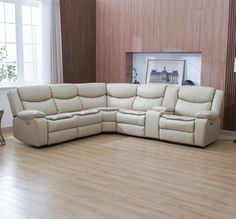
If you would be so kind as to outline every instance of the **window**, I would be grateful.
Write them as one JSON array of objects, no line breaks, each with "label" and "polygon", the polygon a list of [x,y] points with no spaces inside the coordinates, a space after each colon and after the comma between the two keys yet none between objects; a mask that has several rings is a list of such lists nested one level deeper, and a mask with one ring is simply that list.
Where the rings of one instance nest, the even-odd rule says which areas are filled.
[{"label": "window", "polygon": [[18,84],[35,83],[40,83],[40,55],[41,33],[41,29],[40,4],[39,0],[0,0],[0,85]]}]

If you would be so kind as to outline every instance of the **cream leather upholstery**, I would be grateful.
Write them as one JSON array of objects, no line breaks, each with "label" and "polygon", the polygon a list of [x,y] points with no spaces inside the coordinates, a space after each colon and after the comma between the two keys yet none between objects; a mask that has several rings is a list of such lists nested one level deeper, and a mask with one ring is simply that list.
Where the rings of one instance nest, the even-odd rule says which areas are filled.
[{"label": "cream leather upholstery", "polygon": [[132,111],[127,112],[124,110],[117,113],[117,123],[132,124],[132,125],[143,126],[144,128],[146,115],[145,111],[143,114],[142,112],[136,113],[137,112],[133,111],[134,113],[130,112]]},{"label": "cream leather upholstery", "polygon": [[135,136],[144,137],[145,135],[145,131],[143,126],[138,126],[130,124],[128,124],[118,123],[117,126],[117,132],[119,133],[131,135]]},{"label": "cream leather upholstery", "polygon": [[82,110],[82,105],[77,94],[78,93],[77,88],[75,85],[71,84],[66,84],[60,85],[62,84],[58,84],[56,85],[51,85],[50,87],[52,92],[52,96],[57,109],[57,112],[60,113],[73,112]]},{"label": "cream leather upholstery", "polygon": [[210,87],[184,86],[180,87],[176,86],[160,84],[148,84],[142,85],[123,83],[89,83],[85,84],[62,84],[46,86],[29,86],[23,87],[10,91],[8,96],[14,119],[13,124],[14,136],[20,140],[28,144],[40,147],[46,145],[54,144],[82,137],[98,134],[102,132],[114,132],[175,142],[199,146],[205,146],[215,141],[219,135],[220,127],[220,114],[223,97],[223,92]]},{"label": "cream leather upholstery", "polygon": [[68,141],[74,139],[78,138],[78,128],[74,128],[70,129],[67,129],[55,132],[49,133],[48,136],[48,145],[56,144],[59,143]]},{"label": "cream leather upholstery", "polygon": [[207,119],[211,120],[215,120],[219,117],[218,113],[217,113],[213,111],[200,111],[202,112],[198,112],[196,115],[196,118]]},{"label": "cream leather upholstery", "polygon": [[161,129],[172,130],[184,132],[191,133],[195,132],[194,131],[194,123],[195,119],[191,117],[183,117],[183,119],[181,118],[177,118],[180,116],[172,115],[163,115],[160,119],[160,127]]},{"label": "cream leather upholstery", "polygon": [[37,110],[22,110],[24,111],[20,111],[17,115],[19,118],[27,120],[36,118],[44,118],[45,116],[46,115],[42,112]]},{"label": "cream leather upholstery", "polygon": [[24,111],[25,110],[36,110],[41,111],[47,115],[56,114],[57,112],[56,106],[52,98],[52,93],[50,87],[45,85],[40,85],[38,86],[27,86],[18,88],[18,93],[22,103]]},{"label": "cream leather upholstery", "polygon": [[97,114],[80,115],[76,116],[77,122],[77,127],[89,126],[90,125],[97,124],[101,124],[102,120],[102,113],[100,112],[95,113]]},{"label": "cream leather upholstery", "polygon": [[79,98],[82,104],[84,110],[85,109],[89,109],[99,107],[105,107],[107,106],[106,99],[106,84],[104,83],[89,83],[85,84],[79,84],[77,85]]},{"label": "cream leather upholstery", "polygon": [[[180,143],[196,145],[201,146],[205,146],[215,141],[219,134],[220,126],[219,119],[219,115],[223,98],[223,92],[208,87],[190,86],[183,86],[179,88],[177,103],[176,103],[174,115],[163,115],[160,119],[160,138],[164,140],[171,141],[175,141]],[[213,107],[215,111],[211,111]]]},{"label": "cream leather upholstery", "polygon": [[194,137],[193,133],[183,132],[174,130],[160,129],[160,139],[172,142],[182,143],[185,144],[194,145]]},{"label": "cream leather upholstery", "polygon": [[157,107],[153,107],[152,110],[159,112],[174,112],[174,108],[166,106],[155,106]]},{"label": "cream leather upholstery", "polygon": [[57,131],[69,129],[73,128],[77,128],[78,126],[78,121],[76,116],[73,116],[69,118],[65,118],[56,120],[51,120],[49,119],[47,120],[48,124],[48,131],[49,133],[53,132],[57,132]]},{"label": "cream leather upholstery", "polygon": [[154,110],[148,110],[146,113],[145,133],[145,136],[151,138],[155,138],[160,139],[160,119],[164,114],[168,114],[171,112],[162,112]]},{"label": "cream leather upholstery", "polygon": [[215,141],[219,135],[220,133],[220,120],[218,117],[216,120],[200,119],[196,119],[195,122],[194,142],[194,145],[203,146],[205,146]]},{"label": "cream leather upholstery", "polygon": [[224,95],[223,91],[219,90],[216,90],[215,93],[212,104],[211,111],[213,111],[217,113],[219,115],[221,111],[223,100]]},{"label": "cream leather upholstery", "polygon": [[110,107],[116,107],[124,109],[132,109],[134,101],[136,97],[137,89],[138,85],[134,84],[130,84],[122,83],[120,84],[107,84],[107,106]]},{"label": "cream leather upholstery", "polygon": [[144,111],[126,110],[120,110],[117,114],[117,132],[120,133],[133,135],[138,136],[145,136],[145,128],[146,112]]},{"label": "cream leather upholstery", "polygon": [[135,99],[133,107],[134,110],[141,110],[146,111],[150,109],[152,109],[152,107],[158,106],[162,106],[162,104],[163,100],[167,85],[159,84],[141,84],[143,85],[139,85],[137,91],[137,96]]},{"label": "cream leather upholstery", "polygon": [[167,87],[166,90],[163,101],[162,106],[168,107],[174,109],[176,105],[176,103],[178,99],[179,92],[179,88],[180,87],[171,85]]},{"label": "cream leather upholstery", "polygon": [[99,108],[95,108],[102,113],[102,132],[116,132],[117,130],[117,122],[116,117],[117,113],[119,110],[119,108],[115,107],[97,107]]},{"label": "cream leather upholstery", "polygon": [[182,86],[179,91],[179,96],[175,109],[175,114],[180,115],[195,116],[198,112],[203,111],[211,110],[212,103],[215,91],[213,88],[203,87]]},{"label": "cream leather upholstery", "polygon": [[12,89],[11,92],[10,92],[7,94],[8,98],[12,113],[13,117],[15,117],[19,112],[23,111],[24,108],[23,107],[21,100],[19,96],[18,91],[17,89]]},{"label": "cream leather upholstery", "polygon": [[48,144],[48,129],[47,122],[46,118],[37,118],[29,120],[20,119],[19,117],[15,117],[13,121],[13,132],[15,137],[19,140],[27,144],[28,144],[40,147]]}]

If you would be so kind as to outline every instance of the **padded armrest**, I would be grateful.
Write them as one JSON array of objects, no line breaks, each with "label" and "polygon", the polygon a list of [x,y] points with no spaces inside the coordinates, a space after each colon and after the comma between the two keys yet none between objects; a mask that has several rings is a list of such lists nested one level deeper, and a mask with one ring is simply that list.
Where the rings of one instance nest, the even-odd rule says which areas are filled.
[{"label": "padded armrest", "polygon": [[155,106],[157,107],[153,107],[152,110],[159,112],[174,112],[174,108],[166,106]]},{"label": "padded armrest", "polygon": [[45,116],[46,115],[42,112],[37,110],[22,110],[24,111],[19,111],[21,112],[17,113],[17,117],[22,118],[20,119],[28,120],[36,118],[44,118]]},{"label": "padded armrest", "polygon": [[219,117],[218,113],[217,113],[213,111],[202,111],[200,112],[199,112],[196,114],[196,118],[206,119],[215,120]]}]

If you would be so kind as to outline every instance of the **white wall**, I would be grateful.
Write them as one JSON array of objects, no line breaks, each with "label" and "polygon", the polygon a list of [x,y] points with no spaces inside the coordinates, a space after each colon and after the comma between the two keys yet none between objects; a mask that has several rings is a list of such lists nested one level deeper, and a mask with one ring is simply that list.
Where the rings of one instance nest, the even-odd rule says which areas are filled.
[{"label": "white wall", "polygon": [[185,65],[184,80],[189,80],[193,81],[196,85],[200,85],[201,81],[201,54],[199,53],[134,53],[133,58],[133,68],[136,68],[138,74],[137,78],[140,83],[145,83],[147,66],[147,61],[148,59],[171,60],[185,60]]},{"label": "white wall", "polygon": [[12,127],[12,116],[10,108],[7,97],[7,94],[10,89],[8,88],[0,88],[0,108],[3,108],[4,110],[4,114],[2,120],[2,128],[7,127]]}]

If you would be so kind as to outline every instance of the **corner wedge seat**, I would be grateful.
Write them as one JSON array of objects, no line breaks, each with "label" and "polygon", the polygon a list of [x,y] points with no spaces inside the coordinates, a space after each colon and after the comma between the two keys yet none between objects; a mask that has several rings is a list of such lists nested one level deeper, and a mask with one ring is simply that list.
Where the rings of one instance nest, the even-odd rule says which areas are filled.
[{"label": "corner wedge seat", "polygon": [[97,107],[99,108],[94,108],[96,109],[102,113],[102,132],[116,132],[117,130],[117,121],[116,116],[119,109],[118,107]]},{"label": "corner wedge seat", "polygon": [[115,132],[137,136],[158,139],[204,147],[216,141],[220,130],[220,115],[223,98],[223,91],[217,90],[213,88],[197,86],[177,86],[161,84],[146,84],[112,83],[87,83],[83,84],[67,84],[28,86],[22,87],[12,90],[8,93],[8,97],[12,112],[13,118],[13,132],[15,137],[23,142],[37,147],[54,144],[70,140],[103,132]]}]

